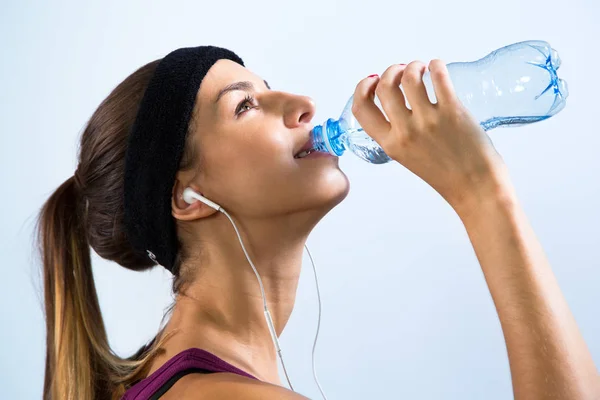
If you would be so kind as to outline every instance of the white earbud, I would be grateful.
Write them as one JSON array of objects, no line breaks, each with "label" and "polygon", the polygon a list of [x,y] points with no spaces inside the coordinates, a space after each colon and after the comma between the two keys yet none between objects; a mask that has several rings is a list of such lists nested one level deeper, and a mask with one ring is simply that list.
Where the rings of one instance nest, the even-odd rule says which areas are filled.
[{"label": "white earbud", "polygon": [[222,211],[221,206],[213,202],[201,195],[197,193],[192,189],[188,187],[184,190],[183,195],[183,199],[186,203],[191,204],[196,200],[200,201],[218,211]]}]

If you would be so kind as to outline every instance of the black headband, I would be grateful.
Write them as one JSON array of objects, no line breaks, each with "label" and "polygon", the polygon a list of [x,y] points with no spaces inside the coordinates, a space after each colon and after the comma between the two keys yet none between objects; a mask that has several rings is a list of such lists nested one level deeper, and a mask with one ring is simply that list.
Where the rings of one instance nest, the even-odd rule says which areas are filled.
[{"label": "black headband", "polygon": [[228,59],[244,66],[243,61],[234,53],[226,49],[210,46],[180,48],[170,53],[160,61],[145,92],[129,136],[126,153],[124,191],[124,219],[126,232],[129,242],[137,252],[146,254],[153,260],[171,271],[175,263],[178,247],[175,222],[171,212],[171,198],[174,181],[184,149],[188,127],[200,84],[210,68],[220,59]]}]

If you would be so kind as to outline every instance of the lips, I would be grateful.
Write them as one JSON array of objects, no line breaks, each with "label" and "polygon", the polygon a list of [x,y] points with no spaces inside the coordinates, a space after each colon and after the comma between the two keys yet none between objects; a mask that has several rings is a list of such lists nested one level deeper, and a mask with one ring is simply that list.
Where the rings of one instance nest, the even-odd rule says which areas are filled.
[{"label": "lips", "polygon": [[299,155],[304,152],[313,149],[313,146],[312,137],[309,137],[308,141],[294,154],[294,158],[298,158]]}]

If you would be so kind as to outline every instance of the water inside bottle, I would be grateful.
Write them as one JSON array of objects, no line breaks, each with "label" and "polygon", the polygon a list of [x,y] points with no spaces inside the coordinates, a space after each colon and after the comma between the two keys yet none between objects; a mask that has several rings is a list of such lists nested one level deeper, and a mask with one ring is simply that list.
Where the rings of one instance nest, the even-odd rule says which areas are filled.
[{"label": "water inside bottle", "polygon": [[356,155],[362,159],[374,164],[382,164],[391,161],[391,159],[372,138],[367,135],[362,128],[357,129],[353,128],[347,131],[344,136],[347,136],[344,141],[345,146],[351,150]]}]

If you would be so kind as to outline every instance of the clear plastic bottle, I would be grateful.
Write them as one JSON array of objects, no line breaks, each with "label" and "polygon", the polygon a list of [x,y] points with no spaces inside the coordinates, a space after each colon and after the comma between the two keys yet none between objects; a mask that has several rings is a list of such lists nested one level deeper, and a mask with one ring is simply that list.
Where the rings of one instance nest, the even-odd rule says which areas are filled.
[{"label": "clear plastic bottle", "polygon": [[[566,82],[558,78],[557,73],[561,63],[558,53],[545,41],[525,41],[501,48],[474,62],[461,62],[446,64],[457,96],[486,131],[501,126],[518,126],[544,120],[554,115],[564,108],[568,90]],[[313,150],[330,153],[339,157],[348,149],[362,159],[375,164],[387,163],[391,160],[374,140],[367,135],[351,112],[353,99],[351,96],[338,120],[331,119],[312,129]],[[425,72],[423,79],[430,99],[434,104],[436,100],[429,72]]]}]

